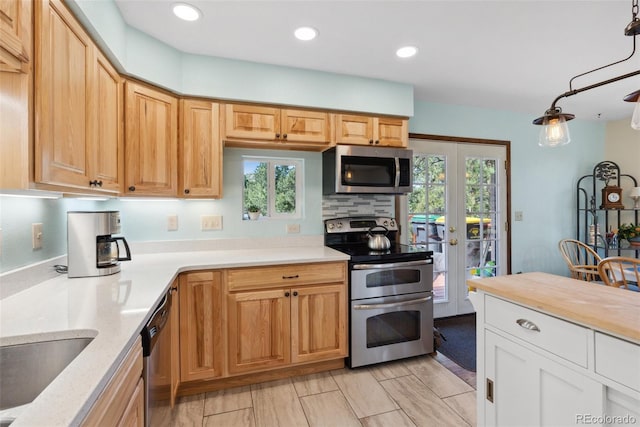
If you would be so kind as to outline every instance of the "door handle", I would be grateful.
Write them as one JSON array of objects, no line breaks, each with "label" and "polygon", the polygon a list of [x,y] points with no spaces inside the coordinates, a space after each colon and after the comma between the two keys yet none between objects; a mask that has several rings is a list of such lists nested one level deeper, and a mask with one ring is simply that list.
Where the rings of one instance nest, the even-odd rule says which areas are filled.
[{"label": "door handle", "polygon": [[450,239],[449,244],[452,246],[454,246],[458,244],[458,240],[454,238],[452,239]]}]

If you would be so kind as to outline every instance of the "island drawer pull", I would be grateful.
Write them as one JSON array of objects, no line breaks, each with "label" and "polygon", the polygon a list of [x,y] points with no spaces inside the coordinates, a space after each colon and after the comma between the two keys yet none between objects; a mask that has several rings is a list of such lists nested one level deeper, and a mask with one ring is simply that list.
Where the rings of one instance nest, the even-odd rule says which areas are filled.
[{"label": "island drawer pull", "polygon": [[540,332],[540,330],[536,324],[528,320],[524,319],[518,319],[516,322],[518,325],[526,329],[538,332]]},{"label": "island drawer pull", "polygon": [[297,273],[296,275],[288,276],[284,276],[283,274],[282,279],[295,279],[299,278],[299,276]]}]

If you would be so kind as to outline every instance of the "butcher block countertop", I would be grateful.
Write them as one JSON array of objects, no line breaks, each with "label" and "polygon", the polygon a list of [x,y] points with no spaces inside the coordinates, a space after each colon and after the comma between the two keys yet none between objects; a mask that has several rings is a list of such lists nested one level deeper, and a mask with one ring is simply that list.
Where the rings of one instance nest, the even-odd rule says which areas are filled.
[{"label": "butcher block countertop", "polygon": [[625,339],[640,344],[640,293],[545,273],[534,272],[480,279],[471,279],[467,281],[468,286],[527,307]]}]

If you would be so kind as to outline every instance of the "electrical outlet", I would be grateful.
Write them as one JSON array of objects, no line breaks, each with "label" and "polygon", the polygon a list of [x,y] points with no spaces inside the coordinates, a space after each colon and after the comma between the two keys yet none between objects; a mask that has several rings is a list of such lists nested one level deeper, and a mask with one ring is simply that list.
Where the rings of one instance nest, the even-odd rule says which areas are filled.
[{"label": "electrical outlet", "polygon": [[300,231],[300,225],[298,224],[287,224],[286,227],[286,232],[290,234],[295,233],[299,233]]},{"label": "electrical outlet", "polygon": [[201,231],[218,230],[222,230],[222,216],[216,215],[202,215],[201,218]]},{"label": "electrical outlet", "polygon": [[167,230],[170,231],[174,231],[178,230],[178,216],[176,215],[169,215],[167,218]]},{"label": "electrical outlet", "polygon": [[514,216],[515,221],[523,221],[523,212],[521,211],[515,211]]},{"label": "electrical outlet", "polygon": [[32,226],[32,247],[35,251],[35,249],[41,249],[42,247],[43,233],[43,224],[41,223],[33,223]]}]

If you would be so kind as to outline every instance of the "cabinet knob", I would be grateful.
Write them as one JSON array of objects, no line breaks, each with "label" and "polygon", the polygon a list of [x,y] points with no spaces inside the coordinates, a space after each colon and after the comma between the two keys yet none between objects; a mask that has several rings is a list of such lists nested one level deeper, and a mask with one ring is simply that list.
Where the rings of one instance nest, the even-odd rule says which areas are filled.
[{"label": "cabinet knob", "polygon": [[373,144],[374,142],[372,138],[370,141],[369,139],[369,144]]},{"label": "cabinet knob", "polygon": [[279,139],[280,138],[280,134],[278,133],[275,134],[276,139]]},{"label": "cabinet knob", "polygon": [[289,292],[285,292],[284,296],[287,297],[291,296],[290,295],[290,293]]},{"label": "cabinet knob", "polygon": [[376,139],[375,144],[379,144],[379,140],[377,140]]},{"label": "cabinet knob", "polygon": [[97,181],[93,180],[91,181],[89,181],[89,185],[90,187],[94,187],[97,183]]},{"label": "cabinet knob", "polygon": [[298,296],[298,292],[296,291],[294,291],[293,294],[294,297]]},{"label": "cabinet knob", "polygon": [[185,189],[184,192],[185,194],[189,194],[190,192],[190,190],[189,189]]},{"label": "cabinet knob", "polygon": [[287,134],[285,134],[287,133],[283,134],[283,139],[286,139],[287,138]]},{"label": "cabinet knob", "polygon": [[100,187],[102,187],[103,183],[101,180],[99,181],[97,181],[97,185]]},{"label": "cabinet knob", "polygon": [[128,187],[128,190],[132,192],[136,190],[135,186],[132,186]]}]

